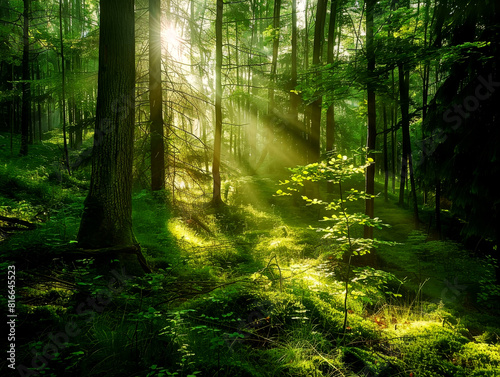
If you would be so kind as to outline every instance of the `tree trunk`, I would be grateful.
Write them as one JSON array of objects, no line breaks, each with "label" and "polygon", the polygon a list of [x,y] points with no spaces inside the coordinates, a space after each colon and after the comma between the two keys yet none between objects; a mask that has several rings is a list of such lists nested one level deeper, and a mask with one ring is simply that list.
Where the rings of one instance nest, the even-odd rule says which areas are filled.
[{"label": "tree trunk", "polygon": [[397,101],[397,94],[395,90],[395,85],[394,68],[391,73],[392,83],[392,89],[391,112],[391,164],[392,186],[392,193],[395,194],[396,192],[396,185],[397,163],[397,132],[396,128],[397,118],[397,108],[398,110]]},{"label": "tree trunk", "polygon": [[[373,15],[376,0],[366,0],[366,46],[368,65],[367,64],[368,78],[367,89],[368,105],[368,115],[367,138],[366,148],[369,157],[374,159],[374,154],[376,139],[376,110],[374,84],[375,56],[374,45],[373,41],[374,23]],[[374,181],[375,173],[375,164],[373,163],[366,169],[365,186],[365,192],[369,195],[374,195],[375,191]],[[371,218],[374,218],[374,198],[365,199],[365,214]],[[373,227],[364,226],[364,238],[373,239]],[[376,259],[373,256],[369,258],[373,261]]]},{"label": "tree trunk", "polygon": [[[322,97],[318,97],[311,105],[311,122],[310,145],[309,157],[308,162],[311,163],[318,162],[320,158],[320,148],[321,126]],[[324,39],[324,31],[325,25],[327,0],[318,0],[316,14],[316,18],[314,34],[313,55],[313,66],[317,66],[321,63],[323,39]]]},{"label": "tree trunk", "polygon": [[160,0],[149,0],[149,88],[149,94],[151,129],[151,187],[152,191],[156,191],[164,189],[165,185],[165,160],[162,106],[161,63],[161,9]]},{"label": "tree trunk", "polygon": [[289,122],[290,136],[290,142],[291,146],[290,155],[292,159],[292,164],[302,164],[306,160],[302,158],[306,153],[305,151],[303,135],[304,133],[303,122],[299,122],[298,116],[299,112],[300,98],[298,93],[294,92],[297,85],[298,72],[297,65],[298,48],[297,47],[297,10],[296,6],[297,0],[292,0],[292,12],[291,57],[291,70],[290,93],[290,117]]},{"label": "tree trunk", "polygon": [[[327,64],[334,64],[334,49],[335,41],[336,19],[337,8],[338,0],[332,0],[331,3],[330,16],[328,34]],[[334,105],[333,101],[327,109],[326,122],[326,152],[333,151],[335,140],[335,114]],[[327,192],[332,194],[334,190],[334,186],[332,182],[327,182]],[[332,74],[333,72],[333,66],[332,68]]]},{"label": "tree trunk", "polygon": [[388,199],[388,189],[389,178],[388,155],[388,144],[387,140],[388,136],[387,125],[387,114],[386,103],[383,103],[383,124],[384,128],[383,137],[383,155],[384,177],[384,199],[387,203]]},{"label": "tree trunk", "polygon": [[441,182],[440,178],[436,178],[435,187],[435,212],[436,230],[438,237],[438,239],[441,239],[441,205]]},{"label": "tree trunk", "polygon": [[[37,106],[37,112],[38,134],[38,141],[42,142],[42,136],[43,132],[42,125],[42,99],[41,101],[42,95],[42,87],[40,83],[38,83],[37,88],[37,94],[38,98],[36,102]],[[36,68],[37,80],[41,81],[42,77],[41,78],[41,73],[39,61],[37,61],[36,64]]]},{"label": "tree trunk", "polygon": [[220,167],[221,155],[222,133],[222,80],[221,76],[222,64],[222,35],[223,13],[223,0],[217,0],[216,13],[216,81],[215,116],[215,126],[214,149],[212,170],[213,180],[213,194],[212,203],[216,208],[221,206],[222,202],[221,193],[221,186]]},{"label": "tree trunk", "polygon": [[[120,246],[129,247],[136,244],[132,228],[132,171],[135,111],[135,43],[134,20],[134,0],[100,0],[100,25],[98,91],[90,189],[84,204],[84,210],[78,235],[79,246],[88,249],[101,249]],[[137,256],[129,254],[119,254],[118,257],[129,273],[142,273],[138,258],[140,254],[140,248]]]},{"label": "tree trunk", "polygon": [[62,88],[61,86],[62,94],[62,100],[61,98],[62,106],[63,132],[63,142],[65,165],[69,175],[71,174],[70,167],[68,149],[66,131],[66,114],[65,85],[65,65],[64,50],[63,39],[62,16],[62,0],[60,0],[59,7],[59,20],[60,42],[61,61],[62,73]]},{"label": "tree trunk", "polygon": [[268,104],[267,115],[265,125],[265,140],[266,138],[265,146],[260,158],[255,167],[257,171],[263,163],[267,155],[275,151],[272,147],[274,136],[274,130],[275,128],[274,123],[275,115],[274,117],[275,107],[275,91],[277,68],[278,52],[279,48],[280,26],[280,22],[281,0],[274,0],[273,17],[273,30],[272,28],[273,44],[272,56],[268,94]]},{"label": "tree trunk", "polygon": [[405,78],[404,66],[401,63],[398,67],[399,75],[400,106],[401,110],[402,137],[403,137],[402,147],[401,170],[400,188],[399,197],[399,205],[404,207],[405,201],[405,186],[408,173],[408,164],[407,166],[408,157],[409,126],[408,111],[409,103],[408,92],[405,87],[406,83]]},{"label": "tree trunk", "polygon": [[[328,34],[327,64],[334,64],[334,49],[335,41],[336,19],[337,8],[338,0],[332,0],[331,4],[329,25]],[[327,110],[326,129],[326,150],[329,151],[333,150],[333,148],[335,141],[335,125],[334,104],[332,103]]]},{"label": "tree trunk", "polygon": [[30,56],[29,49],[29,18],[30,0],[24,0],[23,17],[23,45],[22,68],[22,103],[21,140],[20,155],[24,156],[28,155],[28,148],[30,131],[31,115],[31,107],[30,109],[31,102],[30,87],[29,78],[30,80],[29,65]]},{"label": "tree trunk", "polygon": [[409,170],[410,174],[410,182],[413,205],[415,227],[417,227],[419,222],[418,209],[418,204],[416,194],[415,180],[414,179],[411,151],[411,145],[409,127],[409,71],[406,71],[403,64],[399,64],[399,79],[401,107],[403,143],[402,164],[399,204],[404,206],[404,186],[407,176]]}]

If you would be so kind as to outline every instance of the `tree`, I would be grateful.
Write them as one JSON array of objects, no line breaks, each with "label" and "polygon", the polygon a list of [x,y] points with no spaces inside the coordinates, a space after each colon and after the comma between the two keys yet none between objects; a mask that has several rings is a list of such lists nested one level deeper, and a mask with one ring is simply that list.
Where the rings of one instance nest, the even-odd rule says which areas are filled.
[{"label": "tree", "polygon": [[151,144],[151,190],[156,191],[165,188],[165,160],[162,106],[163,102],[162,97],[161,72],[161,11],[160,0],[149,0],[149,77],[149,92],[150,114],[151,126],[150,130]]},{"label": "tree", "polygon": [[399,81],[401,109],[403,144],[402,154],[401,173],[399,205],[403,206],[404,202],[405,182],[406,184],[408,171],[410,172],[410,180],[413,203],[415,227],[418,227],[418,206],[416,192],[415,181],[413,171],[409,125],[410,122],[409,117],[409,71],[405,71],[405,65],[400,63],[398,67],[399,75]]},{"label": "tree", "polygon": [[63,133],[63,141],[64,153],[65,165],[69,175],[71,174],[69,158],[67,141],[66,126],[66,81],[65,60],[63,39],[62,14],[62,0],[59,0],[59,23],[60,45],[61,62],[62,76],[62,84],[61,88],[62,92],[62,100],[61,98],[62,105],[62,109],[63,127],[62,125]]},{"label": "tree", "polygon": [[442,63],[449,67],[449,71],[431,101],[425,124],[426,138],[419,168],[430,184],[436,183],[436,193],[443,193],[453,204],[451,213],[462,221],[462,238],[470,242],[470,246],[482,254],[490,254],[496,261],[496,283],[500,285],[500,254],[497,247],[500,236],[500,192],[496,183],[500,170],[497,157],[500,134],[498,126],[498,105],[500,98],[500,45],[495,27],[500,23],[500,4],[496,2],[478,4],[473,1],[454,0],[448,2],[448,6],[456,10],[450,19],[441,22],[441,15],[446,13],[447,9],[439,9],[434,33],[435,37],[434,46],[444,46],[441,51],[450,46],[453,53],[447,53]]},{"label": "tree", "polygon": [[[368,156],[373,159],[373,151],[375,150],[376,132],[376,110],[374,82],[375,59],[374,42],[374,14],[375,0],[366,0],[366,44],[368,80],[367,86],[368,108],[367,145]],[[365,214],[370,218],[374,218],[374,201],[373,196],[375,192],[374,180],[375,176],[375,164],[371,164],[366,168],[365,183],[365,189],[367,196],[365,203]],[[373,239],[373,227],[364,226],[364,238]],[[371,253],[371,263],[375,262],[374,253]]]},{"label": "tree", "polygon": [[213,194],[212,203],[215,207],[219,207],[222,203],[221,192],[220,162],[221,158],[222,126],[222,68],[222,29],[223,7],[223,0],[217,0],[216,21],[216,78],[215,109],[215,126],[214,149],[212,170],[213,180]]},{"label": "tree", "polygon": [[24,0],[23,17],[23,44],[22,67],[22,112],[21,135],[21,142],[20,155],[24,156],[28,155],[28,149],[31,118],[31,95],[29,67],[30,67],[29,36],[29,18],[30,0]]},{"label": "tree", "polygon": [[[327,63],[333,65],[334,61],[334,50],[335,40],[336,20],[338,0],[332,0],[331,3],[330,15],[328,31],[328,40]],[[335,137],[335,118],[334,105],[333,100],[327,109],[326,126],[326,151],[332,151],[334,147]],[[333,185],[329,184],[327,187],[329,192],[333,192]]]},{"label": "tree", "polygon": [[[132,173],[135,106],[135,53],[134,0],[100,0],[100,28],[98,90],[90,188],[85,204],[78,235],[79,247],[90,249],[103,249],[118,248],[117,255],[122,263],[128,268],[131,273],[139,271],[138,262],[142,256],[132,229]],[[132,250],[132,254],[126,254],[125,250]]]},{"label": "tree", "polygon": [[274,0],[273,15],[273,20],[271,34],[273,42],[272,49],[272,56],[268,92],[268,104],[265,128],[265,133],[267,140],[263,151],[259,160],[256,165],[255,170],[258,170],[263,163],[267,155],[273,152],[272,144],[275,136],[273,132],[275,127],[274,125],[276,109],[275,91],[277,71],[280,34],[280,24],[281,4],[281,0]]},{"label": "tree", "polygon": [[[322,105],[322,98],[320,95],[311,105],[311,121],[310,144],[309,158],[308,159],[309,163],[318,162],[320,158],[321,119]],[[318,0],[317,7],[315,28],[314,33],[313,56],[313,64],[317,70],[320,63],[321,63],[322,49],[324,34],[327,0]]]}]

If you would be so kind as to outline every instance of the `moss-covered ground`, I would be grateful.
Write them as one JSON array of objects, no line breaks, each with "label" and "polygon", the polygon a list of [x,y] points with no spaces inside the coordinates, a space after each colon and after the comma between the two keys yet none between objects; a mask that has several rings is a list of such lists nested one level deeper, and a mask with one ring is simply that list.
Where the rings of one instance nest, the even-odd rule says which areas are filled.
[{"label": "moss-covered ground", "polygon": [[[85,376],[431,376],[500,376],[500,337],[498,291],[491,281],[492,267],[486,258],[479,258],[456,241],[436,239],[424,221],[416,230],[411,212],[396,205],[396,197],[376,198],[376,215],[391,227],[375,232],[375,237],[397,243],[377,249],[378,269],[356,267],[350,277],[346,330],[343,330],[346,265],[340,253],[341,245],[308,228],[317,226],[320,209],[305,206],[301,199],[275,196],[280,177],[257,175],[231,178],[224,181],[224,209],[216,211],[206,206],[207,199],[186,181],[172,205],[172,192],[155,194],[139,188],[134,193],[133,223],[136,236],[153,273],[134,278],[118,267],[103,274],[96,260],[81,254],[75,242],[89,178],[88,168],[74,171],[71,176],[64,171],[56,138],[32,147],[29,157],[12,156],[7,147],[0,151],[0,215],[31,222],[37,229],[8,229],[0,233],[2,279],[7,276],[8,266],[16,266],[16,370],[11,370],[5,356],[0,362],[1,375]],[[8,308],[7,298],[2,296],[1,307]],[[352,210],[362,210],[362,203],[355,203]],[[362,188],[362,182],[352,181],[351,185]],[[423,211],[422,220],[431,213]]]}]

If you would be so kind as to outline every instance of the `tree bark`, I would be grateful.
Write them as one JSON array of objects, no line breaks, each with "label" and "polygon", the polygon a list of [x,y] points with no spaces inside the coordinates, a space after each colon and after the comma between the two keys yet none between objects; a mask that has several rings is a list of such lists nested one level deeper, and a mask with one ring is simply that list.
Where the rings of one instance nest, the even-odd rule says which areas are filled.
[{"label": "tree bark", "polygon": [[399,64],[399,79],[402,123],[403,147],[402,155],[401,178],[400,188],[399,205],[404,206],[404,197],[405,183],[407,179],[408,170],[410,173],[410,187],[412,196],[414,216],[415,227],[417,227],[419,222],[418,209],[418,204],[416,194],[415,180],[414,179],[411,151],[411,145],[409,127],[409,71],[405,70],[404,64]]},{"label": "tree bark", "polygon": [[399,198],[399,205],[404,207],[405,201],[405,186],[407,178],[408,172],[408,150],[409,130],[409,126],[408,111],[409,103],[408,92],[405,87],[406,84],[404,67],[401,63],[398,68],[399,74],[399,82],[400,100],[402,132],[403,141],[402,144],[401,171],[400,187]]},{"label": "tree bark", "polygon": [[222,65],[222,41],[223,7],[223,0],[217,0],[216,11],[216,84],[215,107],[215,126],[214,149],[212,170],[213,180],[213,194],[212,203],[216,208],[221,206],[223,204],[221,196],[221,186],[220,167],[221,155],[222,133],[222,79],[221,75]]},{"label": "tree bark", "polygon": [[149,0],[149,90],[150,116],[151,124],[150,128],[151,146],[151,187],[152,191],[157,191],[165,188],[165,162],[164,137],[162,105],[161,58],[161,9],[160,0]]},{"label": "tree bark", "polygon": [[[100,27],[98,89],[90,190],[86,199],[78,236],[79,247],[86,249],[99,249],[120,246],[124,247],[137,244],[132,228],[132,175],[135,105],[135,43],[134,20],[134,0],[100,0]],[[120,261],[130,273],[140,273],[143,269],[135,256],[129,254],[119,255]]]},{"label": "tree bark", "polygon": [[[374,85],[375,55],[373,39],[374,37],[374,15],[375,0],[366,0],[366,46],[368,65],[367,64],[368,76],[367,90],[368,104],[368,114],[367,141],[366,145],[368,156],[374,160],[374,154],[376,139],[376,109]],[[373,163],[366,169],[365,184],[365,192],[369,195],[374,195],[375,191],[374,181],[375,173],[375,164]],[[374,218],[374,198],[365,199],[365,214],[371,218]],[[364,238],[373,239],[373,227],[364,226]],[[369,258],[373,260],[374,258]]]},{"label": "tree bark", "polygon": [[63,142],[65,165],[69,175],[71,174],[67,141],[66,126],[66,101],[65,94],[66,96],[65,83],[66,79],[65,70],[65,61],[63,39],[62,14],[62,0],[60,0],[59,7],[59,21],[60,43],[61,62],[62,72],[62,85],[61,89],[62,93],[62,100],[61,98],[62,106],[62,116],[63,124],[62,128],[63,132]]},{"label": "tree bark", "polygon": [[387,137],[388,139],[387,120],[387,112],[386,103],[383,103],[383,124],[384,128],[383,137],[383,155],[384,177],[384,199],[386,203],[388,200],[388,189],[389,179],[388,148],[388,144]]},{"label": "tree bark", "polygon": [[[328,64],[334,64],[334,53],[336,22],[336,17],[338,0],[331,0],[330,16],[328,34],[327,61]],[[329,152],[333,151],[335,140],[335,113],[334,104],[333,101],[327,109],[326,120],[326,151]],[[332,182],[327,182],[327,192],[332,194],[334,190],[334,186]],[[331,70],[333,71],[333,65]]]},{"label": "tree bark", "polygon": [[29,48],[29,18],[30,0],[24,0],[23,17],[23,44],[22,67],[22,107],[21,130],[21,140],[20,155],[24,156],[28,155],[28,151],[31,117],[31,96],[29,79],[30,81],[29,64],[30,57]]},{"label": "tree bark", "polygon": [[271,66],[268,93],[268,104],[267,115],[265,123],[265,146],[254,170],[258,170],[263,163],[268,154],[272,156],[274,151],[272,145],[275,134],[274,118],[275,120],[275,91],[277,68],[278,53],[279,49],[280,26],[281,0],[274,0],[273,15],[273,29],[272,27],[273,45]]},{"label": "tree bark", "polygon": [[[318,97],[311,105],[311,122],[310,145],[309,157],[308,162],[311,163],[318,162],[320,158],[320,147],[321,125],[322,97]],[[316,18],[314,34],[313,53],[313,66],[317,66],[321,63],[322,49],[326,16],[326,12],[327,0],[318,0],[316,14]]]},{"label": "tree bark", "polygon": [[298,113],[299,115],[300,96],[294,91],[297,85],[298,74],[297,59],[298,55],[297,38],[297,0],[292,0],[292,19],[291,42],[291,69],[290,92],[290,111],[289,128],[291,148],[290,153],[292,160],[292,164],[301,164],[305,163],[306,148],[304,144],[304,122],[299,122]]}]

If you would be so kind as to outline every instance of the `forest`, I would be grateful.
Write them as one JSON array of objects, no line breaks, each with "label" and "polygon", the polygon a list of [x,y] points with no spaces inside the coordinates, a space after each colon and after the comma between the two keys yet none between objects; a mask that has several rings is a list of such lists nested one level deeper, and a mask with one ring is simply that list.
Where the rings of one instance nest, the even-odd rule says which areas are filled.
[{"label": "forest", "polygon": [[319,376],[500,377],[500,191],[498,187],[500,119],[500,1],[487,0],[0,0],[0,306],[5,319],[0,376],[240,377]]}]

